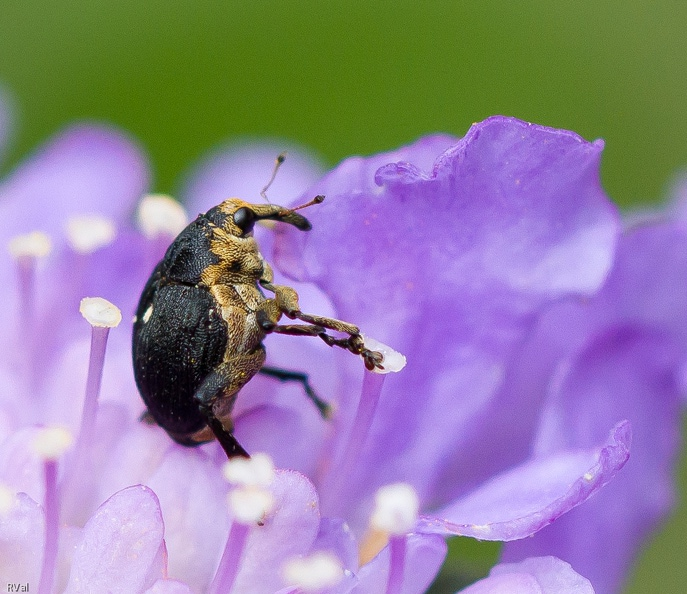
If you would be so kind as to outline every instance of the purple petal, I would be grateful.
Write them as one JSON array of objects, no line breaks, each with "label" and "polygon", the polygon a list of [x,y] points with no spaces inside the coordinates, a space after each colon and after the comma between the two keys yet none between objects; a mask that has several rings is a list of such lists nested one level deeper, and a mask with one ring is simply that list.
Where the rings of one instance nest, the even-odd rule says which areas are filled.
[{"label": "purple petal", "polygon": [[327,551],[333,553],[339,560],[344,568],[352,571],[356,571],[358,567],[358,552],[357,543],[348,525],[343,520],[336,518],[323,518],[320,523],[319,531],[317,539],[313,545],[313,551]]},{"label": "purple petal", "polygon": [[490,576],[461,591],[462,594],[594,594],[594,590],[588,580],[575,572],[569,564],[554,557],[527,558],[519,563],[497,565],[490,571]]},{"label": "purple petal", "polygon": [[654,332],[621,328],[601,335],[572,360],[556,394],[548,404],[538,444],[539,449],[560,447],[562,443],[584,445],[600,433],[600,428],[610,417],[625,416],[633,423],[632,456],[622,472],[593,499],[532,538],[506,547],[503,558],[511,560],[544,553],[554,554],[569,561],[590,580],[599,594],[617,592],[626,578],[633,559],[647,536],[667,514],[674,500],[673,475],[680,444],[680,388],[676,382],[675,371],[681,359],[673,344]]},{"label": "purple petal", "polygon": [[269,180],[273,170],[276,157],[286,149],[288,154],[268,192],[269,201],[279,204],[287,205],[320,177],[323,171],[321,163],[312,155],[290,142],[276,140],[265,142],[250,142],[219,150],[204,158],[185,184],[181,192],[191,217],[212,207],[230,197],[238,197],[250,202],[263,202],[260,192]]},{"label": "purple petal", "polygon": [[269,513],[263,526],[256,526],[250,532],[234,587],[235,592],[249,592],[257,594],[275,592],[284,586],[281,575],[281,569],[285,560],[293,556],[308,554],[318,534],[320,520],[317,494],[312,484],[301,474],[290,471],[278,471],[271,489],[275,500],[275,508]]},{"label": "purple petal", "polygon": [[[501,386],[506,363],[530,326],[535,313],[547,303],[570,294],[587,294],[596,290],[609,270],[619,227],[616,211],[601,190],[598,169],[602,142],[588,143],[573,133],[531,125],[510,118],[496,117],[475,125],[461,141],[434,136],[394,153],[367,159],[348,159],[307,193],[325,193],[326,201],[308,214],[315,228],[308,234],[279,227],[276,259],[282,271],[303,281],[313,281],[331,297],[338,316],[360,325],[364,332],[403,352],[408,357],[408,368],[386,382],[368,449],[374,463],[358,465],[360,474],[350,482],[366,492],[400,478],[413,483],[425,500],[443,503],[460,494],[460,481],[444,481],[445,475],[474,462],[474,454],[463,447],[471,434],[487,435],[473,421]],[[353,388],[339,395],[342,412],[353,410],[358,392]],[[360,364],[350,361],[356,367],[344,385],[359,386]]]},{"label": "purple petal", "polygon": [[15,492],[24,492],[35,501],[43,502],[45,493],[44,463],[34,452],[33,444],[40,430],[36,427],[24,427],[14,432],[0,445],[0,483]]},{"label": "purple petal", "polygon": [[[315,473],[317,460],[316,453],[322,449],[323,433],[327,423],[318,415],[314,406],[306,400],[301,386],[293,381],[291,386],[286,386],[279,389],[268,378],[258,377],[251,381],[251,388],[247,394],[241,393],[239,397],[246,404],[250,393],[260,386],[266,386],[269,390],[267,394],[275,399],[288,396],[294,404],[293,410],[269,405],[258,406],[253,405],[246,413],[234,415],[236,425],[235,434],[239,442],[250,452],[270,452],[277,467],[287,468],[311,475]],[[307,436],[307,439],[294,439],[294,436]],[[283,447],[287,442],[290,447]]]},{"label": "purple petal", "polygon": [[[466,432],[466,452],[480,451],[479,460],[454,465],[452,472],[446,472],[442,480],[449,482],[457,477],[467,487],[472,488],[487,478],[489,469],[504,468],[528,457],[531,446],[528,436],[535,434],[544,402],[560,380],[561,372],[571,365],[571,359],[596,340],[623,327],[665,334],[668,340],[680,344],[683,354],[687,349],[687,294],[684,290],[684,280],[687,276],[687,231],[676,224],[663,223],[640,226],[627,232],[619,242],[614,266],[602,290],[589,301],[572,300],[556,305],[542,316],[531,336],[519,348],[515,359],[508,371],[502,390],[476,421],[479,431],[469,428]],[[600,425],[594,439],[600,440],[607,428],[621,418],[631,419],[636,432],[644,421],[643,412],[638,416],[632,413],[624,388],[616,390],[611,382],[604,390],[600,390],[597,403],[604,402],[604,416],[595,411],[587,418],[588,411],[573,412],[571,418],[596,420]],[[639,391],[650,401],[656,399],[665,404],[672,384],[657,384],[654,393],[645,384]],[[626,374],[628,384],[640,379],[643,365],[640,357],[636,365],[620,366],[616,375]],[[636,433],[633,448],[634,455],[643,445],[641,434]],[[680,368],[680,352],[672,354],[674,369]],[[677,421],[673,420],[665,425],[668,433]],[[655,343],[655,338],[649,338],[649,344]]]},{"label": "purple petal", "polygon": [[5,244],[8,237],[35,230],[45,231],[57,241],[63,234],[63,226],[70,216],[94,212],[120,221],[128,216],[148,185],[147,162],[136,145],[119,131],[102,127],[78,125],[64,131],[24,162],[0,184],[0,215],[3,220],[12,221],[12,225],[1,227],[0,238]]},{"label": "purple petal", "polygon": [[18,493],[11,507],[7,512],[0,513],[0,579],[3,586],[9,583],[35,584],[39,583],[44,546],[45,522],[43,508],[30,497],[24,493]]},{"label": "purple petal", "polygon": [[[444,539],[433,535],[419,534],[412,534],[407,537],[405,564],[401,593],[406,594],[417,594],[424,593],[437,575],[446,556],[447,546]],[[353,588],[352,593],[365,594],[372,592],[385,592],[388,578],[390,558],[388,545],[377,556],[368,563],[361,567],[358,573],[359,583]]]},{"label": "purple petal", "polygon": [[221,476],[215,464],[199,450],[172,446],[164,457],[163,462],[147,483],[159,495],[160,505],[165,522],[165,539],[169,556],[169,576],[187,583],[198,591],[205,591],[213,577],[216,565],[223,548],[229,526],[226,496],[228,486]]},{"label": "purple petal", "polygon": [[[508,559],[551,553],[566,559],[591,580],[598,592],[615,592],[626,577],[630,563],[646,537],[670,509],[673,499],[672,475],[679,443],[681,378],[687,347],[687,330],[683,313],[687,305],[682,279],[687,276],[687,234],[678,225],[661,223],[641,226],[626,233],[619,244],[617,260],[605,286],[595,298],[587,302],[561,304],[543,316],[534,334],[521,351],[519,376],[510,381],[511,397],[504,404],[503,426],[513,427],[513,417],[507,414],[508,402],[528,402],[528,409],[535,410],[548,398],[538,441],[539,452],[565,447],[584,447],[600,437],[606,426],[618,418],[628,418],[633,424],[632,458],[622,473],[594,499],[530,540],[506,546],[505,555]],[[609,542],[617,543],[609,550],[602,545]],[[599,554],[606,562],[598,564]]]},{"label": "purple petal", "polygon": [[110,494],[116,492],[134,484],[147,484],[166,458],[168,450],[182,447],[172,443],[167,434],[159,427],[136,421],[129,426],[117,443],[113,445],[111,455],[102,468],[102,473],[99,483],[99,496],[102,501]]},{"label": "purple petal", "polygon": [[608,323],[614,320],[651,326],[669,334],[674,334],[681,344],[687,345],[687,317],[683,313],[687,307],[687,294],[684,290],[684,280],[687,276],[687,227],[681,224],[665,223],[650,225],[643,225],[626,232],[619,244],[617,256],[612,273],[590,312],[593,324]]},{"label": "purple petal", "polygon": [[143,594],[192,594],[191,589],[184,583],[174,580],[163,579],[165,580],[159,580],[154,583],[152,587],[145,591]]},{"label": "purple petal", "polygon": [[509,541],[530,536],[562,515],[586,500],[608,482],[628,460],[631,435],[629,422],[622,422],[612,430],[606,443],[597,448],[585,450],[569,450],[547,456],[541,456],[493,478],[480,488],[430,516],[423,516],[419,521],[418,530],[425,533],[450,534],[469,536],[485,540],[500,540]]},{"label": "purple petal", "polygon": [[163,536],[164,528],[157,498],[151,490],[138,484],[115,494],[103,504],[85,526],[81,541],[74,551],[70,576],[65,592],[99,592],[127,593],[143,591],[164,575],[164,545]]}]

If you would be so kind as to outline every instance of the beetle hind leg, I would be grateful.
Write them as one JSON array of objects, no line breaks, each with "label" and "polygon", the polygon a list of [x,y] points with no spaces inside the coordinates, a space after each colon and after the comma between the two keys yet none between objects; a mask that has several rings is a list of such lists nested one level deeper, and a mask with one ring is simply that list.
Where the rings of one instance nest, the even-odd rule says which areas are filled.
[{"label": "beetle hind leg", "polygon": [[249,355],[238,357],[228,362],[224,362],[215,367],[205,378],[194,395],[200,412],[205,418],[208,425],[229,458],[238,457],[250,457],[246,451],[238,442],[231,431],[217,414],[215,405],[222,401],[222,410],[230,410],[239,391],[253,376],[257,372],[264,361],[265,355],[264,351],[260,350]]},{"label": "beetle hind leg", "polygon": [[332,408],[330,404],[318,396],[310,384],[308,375],[304,373],[275,367],[264,366],[260,369],[259,373],[276,379],[282,382],[292,381],[296,381],[302,384],[304,390],[308,398],[313,402],[324,419],[329,419],[332,415]]},{"label": "beetle hind leg", "polygon": [[211,412],[206,412],[201,406],[201,411],[208,417],[208,425],[219,442],[229,459],[236,457],[240,457],[251,458],[248,453],[239,443],[232,433],[225,428],[221,420]]}]

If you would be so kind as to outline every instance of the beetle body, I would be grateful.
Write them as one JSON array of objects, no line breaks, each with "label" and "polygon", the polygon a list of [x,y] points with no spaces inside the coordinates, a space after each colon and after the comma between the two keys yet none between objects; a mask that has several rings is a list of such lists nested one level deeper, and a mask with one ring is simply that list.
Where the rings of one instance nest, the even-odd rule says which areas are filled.
[{"label": "beetle body", "polygon": [[[248,455],[232,435],[231,410],[240,389],[263,368],[266,356],[263,340],[269,332],[318,336],[331,346],[340,346],[364,357],[368,369],[379,365],[379,354],[365,349],[357,327],[341,321],[300,312],[297,293],[289,287],[272,284],[272,271],[261,255],[252,233],[253,224],[262,218],[288,223],[303,231],[311,229],[308,220],[294,210],[270,204],[254,205],[232,197],[211,209],[188,225],[172,243],[145,286],[136,312],[133,335],[133,360],[136,383],[152,419],[176,441],[184,445],[196,445],[215,435],[229,457]],[[296,379],[304,383],[308,394],[323,412],[327,407],[311,391],[303,374],[270,370],[270,375],[279,379]],[[283,314],[306,324],[278,325]],[[326,328],[349,334],[344,340],[327,334]],[[262,290],[274,292],[274,298],[266,298]],[[322,196],[312,202],[321,202]]]}]

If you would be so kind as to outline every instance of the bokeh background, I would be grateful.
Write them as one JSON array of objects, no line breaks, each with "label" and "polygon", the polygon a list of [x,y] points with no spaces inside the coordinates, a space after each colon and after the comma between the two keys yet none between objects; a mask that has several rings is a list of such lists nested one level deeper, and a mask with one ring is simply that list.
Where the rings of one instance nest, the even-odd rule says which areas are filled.
[{"label": "bokeh background", "polygon": [[[474,1],[355,1],[332,3],[311,1],[103,0],[0,0],[0,83],[12,92],[16,105],[16,129],[4,171],[65,123],[85,118],[111,122],[129,131],[149,151],[155,172],[155,190],[173,192],[183,172],[210,148],[235,136],[268,136],[289,139],[313,148],[330,166],[348,155],[388,150],[434,130],[463,135],[471,123],[494,114],[506,114],[542,124],[571,129],[589,139],[604,138],[603,182],[610,196],[625,208],[664,198],[674,176],[687,165],[687,4],[681,0]],[[639,559],[627,591],[633,594],[652,592],[683,594],[687,591],[687,504],[687,465],[683,459],[679,473],[680,507]],[[452,543],[451,558],[434,591],[449,592],[441,585],[481,577],[498,555],[498,545],[458,539]]]}]

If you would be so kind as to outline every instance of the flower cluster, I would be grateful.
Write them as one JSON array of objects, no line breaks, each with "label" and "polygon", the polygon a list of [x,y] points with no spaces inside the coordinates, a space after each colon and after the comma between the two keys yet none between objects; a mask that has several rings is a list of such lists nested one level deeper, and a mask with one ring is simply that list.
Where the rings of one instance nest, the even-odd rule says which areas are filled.
[{"label": "flower cluster", "polygon": [[[247,451],[268,453],[229,463],[216,442],[189,449],[173,443],[161,429],[140,421],[143,408],[131,371],[131,319],[145,279],[187,219],[182,207],[165,197],[150,196],[147,161],[132,140],[109,128],[79,125],[60,134],[0,182],[1,289],[5,302],[0,315],[0,582],[30,584],[40,592],[236,592],[419,593],[427,590],[445,558],[447,535],[507,541],[505,562],[463,592],[616,592],[642,539],[669,509],[685,356],[684,291],[676,291],[687,271],[687,238],[683,219],[655,220],[627,230],[598,183],[602,142],[586,142],[575,134],[496,116],[473,126],[463,139],[433,135],[392,153],[346,160],[324,177],[317,163],[296,148],[270,190],[280,204],[324,194],[324,203],[310,208],[311,233],[282,228],[255,230],[264,257],[275,264],[278,281],[298,289],[303,310],[351,321],[408,357],[405,370],[385,376],[367,373],[360,360],[309,338],[277,336],[266,339],[269,365],[307,372],[317,393],[333,405],[333,419],[324,421],[298,386],[258,376],[243,389],[234,409],[235,434]],[[233,194],[251,201],[268,178],[273,158],[284,146],[260,145],[215,153],[189,176],[179,194],[189,213],[203,212]]]}]

